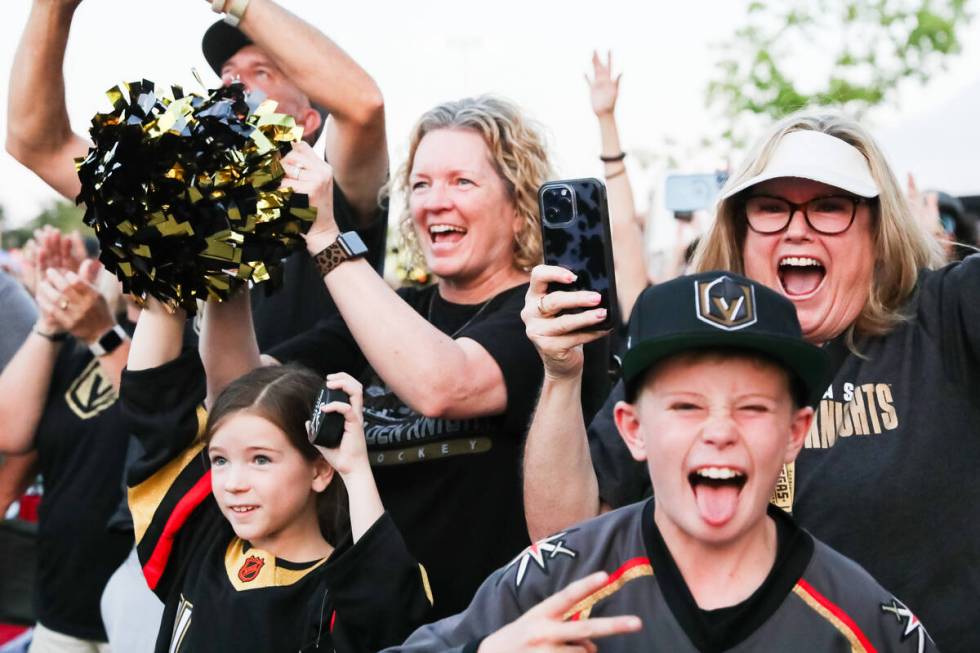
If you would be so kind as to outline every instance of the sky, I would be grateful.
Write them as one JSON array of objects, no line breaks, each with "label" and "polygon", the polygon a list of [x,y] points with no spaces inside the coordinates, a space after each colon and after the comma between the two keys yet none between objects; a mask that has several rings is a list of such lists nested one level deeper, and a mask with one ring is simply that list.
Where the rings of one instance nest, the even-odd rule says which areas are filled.
[{"label": "sky", "polygon": [[[590,69],[591,49],[614,50],[614,67],[624,72],[617,112],[624,149],[635,154],[629,161],[640,209],[657,186],[662,172],[639,167],[637,153],[656,150],[667,138],[695,145],[717,118],[704,108],[704,89],[721,54],[718,47],[745,18],[746,0],[688,0],[684,2],[497,0],[482,4],[444,0],[329,2],[314,0],[283,0],[282,4],[320,28],[346,50],[375,78],[385,95],[388,135],[393,167],[404,160],[410,126],[422,112],[440,101],[489,92],[511,97],[544,126],[561,177],[600,176],[598,132],[583,74]],[[190,70],[196,68],[208,86],[219,83],[200,53],[200,35],[216,17],[205,0],[83,0],[74,22],[66,59],[66,95],[73,129],[84,133],[93,113],[109,108],[103,92],[119,82],[145,77],[160,84],[180,83],[187,89],[199,89]],[[901,91],[899,106],[876,113],[871,127],[880,137],[899,175],[915,168],[922,187],[941,186],[955,193],[980,193],[980,133],[974,117],[980,113],[980,22],[977,18],[963,34],[964,52],[926,85]],[[0,202],[12,224],[23,223],[56,198],[55,194],[5,153],[0,153]],[[5,17],[0,26],[0,69],[10,71],[16,46],[31,4],[29,0],[4,0]],[[683,171],[708,172],[723,162],[717,153],[692,151]],[[7,81],[0,88],[0,132],[6,132]],[[809,63],[802,59],[796,68],[805,71]]]}]

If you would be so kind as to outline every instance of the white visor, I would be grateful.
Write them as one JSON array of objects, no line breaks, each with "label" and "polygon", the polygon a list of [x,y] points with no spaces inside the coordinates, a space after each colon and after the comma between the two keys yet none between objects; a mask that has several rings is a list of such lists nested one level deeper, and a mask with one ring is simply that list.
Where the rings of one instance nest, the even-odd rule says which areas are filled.
[{"label": "white visor", "polygon": [[726,199],[753,185],[776,178],[791,177],[807,179],[831,185],[862,197],[871,198],[879,196],[879,190],[863,155],[855,147],[836,137],[814,130],[797,130],[784,135],[775,149],[766,167],[760,174],[722,191],[720,199]]}]

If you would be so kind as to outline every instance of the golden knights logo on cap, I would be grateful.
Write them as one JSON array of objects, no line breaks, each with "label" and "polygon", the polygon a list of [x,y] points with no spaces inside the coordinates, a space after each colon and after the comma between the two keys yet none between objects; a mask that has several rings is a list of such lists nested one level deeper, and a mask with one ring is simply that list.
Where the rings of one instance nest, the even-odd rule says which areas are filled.
[{"label": "golden knights logo on cap", "polygon": [[696,311],[698,319],[723,330],[734,331],[754,324],[757,320],[754,288],[747,284],[740,283],[727,276],[721,276],[711,280],[695,280]]}]

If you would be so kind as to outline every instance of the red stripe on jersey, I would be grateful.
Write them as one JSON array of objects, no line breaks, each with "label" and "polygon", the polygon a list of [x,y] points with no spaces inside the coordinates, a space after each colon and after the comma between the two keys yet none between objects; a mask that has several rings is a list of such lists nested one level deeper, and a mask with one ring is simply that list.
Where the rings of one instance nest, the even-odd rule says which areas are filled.
[{"label": "red stripe on jersey", "polygon": [[596,603],[619,590],[625,583],[637,576],[652,575],[652,567],[649,559],[645,557],[637,557],[629,560],[609,575],[605,584],[587,597],[583,599],[565,613],[564,618],[572,621],[576,621],[588,616]]},{"label": "red stripe on jersey", "polygon": [[877,650],[868,638],[858,626],[844,610],[824,596],[805,580],[800,578],[797,583],[798,586],[845,625],[868,653],[877,653]]},{"label": "red stripe on jersey", "polygon": [[173,546],[174,540],[178,533],[194,510],[204,501],[211,492],[211,472],[209,469],[177,503],[173,511],[169,517],[149,559],[143,567],[143,573],[150,590],[155,590],[166,568]]},{"label": "red stripe on jersey", "polygon": [[612,584],[629,571],[636,567],[646,565],[652,565],[649,559],[645,557],[636,557],[628,561],[610,575],[606,584]]},{"label": "red stripe on jersey", "polygon": [[336,619],[336,611],[333,611],[331,615],[329,627],[329,631],[332,633],[334,630],[335,623]]}]

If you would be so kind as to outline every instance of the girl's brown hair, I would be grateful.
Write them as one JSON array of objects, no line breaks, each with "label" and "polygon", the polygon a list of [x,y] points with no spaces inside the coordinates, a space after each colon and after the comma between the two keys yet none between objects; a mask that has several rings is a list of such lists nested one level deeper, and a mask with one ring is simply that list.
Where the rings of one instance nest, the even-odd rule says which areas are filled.
[{"label": "girl's brown hair", "polygon": [[[205,429],[205,438],[208,443],[221,421],[236,413],[243,411],[266,419],[282,431],[292,445],[310,462],[323,458],[308,439],[305,424],[310,414],[314,400],[324,381],[317,374],[299,365],[289,365],[260,367],[239,378],[227,386],[216,399],[208,416]],[[348,513],[348,499],[345,486],[340,479],[334,478],[324,491],[317,496],[317,510],[321,532],[328,542],[336,545],[349,529]]]}]

